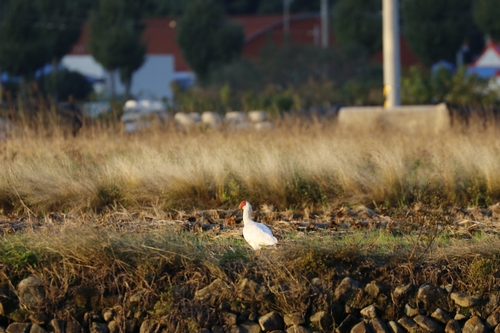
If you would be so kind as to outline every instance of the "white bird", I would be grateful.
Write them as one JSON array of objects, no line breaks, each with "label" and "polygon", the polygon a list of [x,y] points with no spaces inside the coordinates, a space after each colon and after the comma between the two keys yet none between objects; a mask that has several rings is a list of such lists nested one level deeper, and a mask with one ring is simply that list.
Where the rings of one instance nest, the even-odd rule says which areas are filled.
[{"label": "white bird", "polygon": [[244,221],[243,234],[244,238],[254,250],[259,251],[260,254],[260,248],[262,245],[267,246],[277,245],[277,239],[273,235],[270,229],[264,224],[253,221],[251,217],[252,211],[252,207],[248,201],[242,201],[239,206],[238,210],[243,209],[243,223]]}]

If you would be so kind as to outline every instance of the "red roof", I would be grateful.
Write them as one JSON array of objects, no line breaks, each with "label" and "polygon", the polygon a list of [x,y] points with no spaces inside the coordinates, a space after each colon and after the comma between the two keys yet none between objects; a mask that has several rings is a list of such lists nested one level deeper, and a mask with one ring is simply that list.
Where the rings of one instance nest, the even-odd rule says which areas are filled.
[{"label": "red roof", "polygon": [[[270,39],[277,45],[282,44],[284,38],[283,33],[283,15],[246,15],[230,17],[234,21],[238,22],[243,26],[245,37],[245,44],[242,51],[242,56],[253,57],[258,57],[262,47],[268,43]],[[145,29],[143,37],[147,45],[147,54],[170,54],[174,56],[175,71],[190,71],[189,66],[183,58],[180,50],[176,42],[176,28],[177,22],[175,18],[147,18],[145,22]],[[298,14],[290,17],[290,39],[292,43],[308,44],[312,45],[319,43],[321,22],[319,14]],[[88,27],[84,25],[80,38],[70,52],[71,55],[88,54],[86,43],[88,36]],[[406,43],[402,37],[401,42],[401,62],[404,67],[417,63],[418,60],[409,49]],[[376,61],[382,61],[381,52],[372,58]],[[330,35],[330,45],[334,44],[334,38]]]}]

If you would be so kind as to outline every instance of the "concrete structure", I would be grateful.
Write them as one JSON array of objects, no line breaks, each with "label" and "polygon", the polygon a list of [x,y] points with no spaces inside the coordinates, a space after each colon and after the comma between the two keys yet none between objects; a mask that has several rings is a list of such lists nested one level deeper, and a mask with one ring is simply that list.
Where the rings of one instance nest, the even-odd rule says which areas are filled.
[{"label": "concrete structure", "polygon": [[344,129],[355,129],[359,131],[368,131],[381,130],[395,132],[400,132],[410,134],[437,134],[450,128],[450,115],[445,103],[434,105],[426,105],[400,106],[391,108],[377,107],[344,107],[339,110],[338,119],[338,125]]},{"label": "concrete structure", "polygon": [[146,129],[151,127],[154,121],[159,121],[163,123],[168,120],[169,116],[164,104],[160,101],[142,100],[138,101],[134,100],[128,100],[124,106],[124,112],[121,118],[125,131],[131,133]]}]

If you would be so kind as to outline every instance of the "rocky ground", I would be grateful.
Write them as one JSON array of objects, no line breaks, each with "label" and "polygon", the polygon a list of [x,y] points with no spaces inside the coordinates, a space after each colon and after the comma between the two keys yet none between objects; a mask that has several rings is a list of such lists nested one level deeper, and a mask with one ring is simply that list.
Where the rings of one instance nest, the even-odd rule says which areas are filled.
[{"label": "rocky ground", "polygon": [[[10,333],[77,333],[230,332],[334,332],[340,333],[461,332],[500,332],[500,261],[496,255],[484,257],[471,253],[463,257],[429,259],[413,258],[378,260],[372,257],[351,257],[340,254],[330,257],[328,253],[307,249],[297,254],[278,248],[277,253],[271,252],[261,258],[242,254],[241,259],[221,263],[215,268],[196,261],[178,260],[179,268],[165,265],[154,276],[147,274],[133,286],[113,286],[112,279],[101,285],[86,285],[76,277],[64,286],[45,271],[49,268],[31,267],[17,270],[5,260],[0,261],[1,276],[0,291],[0,328]],[[485,209],[448,207],[444,209],[429,209],[418,205],[392,210],[375,209],[362,206],[349,208],[345,207],[324,212],[277,212],[271,207],[260,207],[254,214],[255,219],[269,224],[279,240],[292,233],[317,233],[323,235],[342,235],[365,230],[382,230],[397,237],[411,233],[431,236],[443,232],[458,239],[468,239],[478,232],[497,237],[500,204]],[[11,235],[25,232],[47,234],[68,223],[91,224],[97,229],[111,229],[128,234],[165,230],[219,237],[240,237],[241,217],[231,217],[231,211],[211,210],[207,211],[170,213],[147,211],[134,213],[114,211],[98,216],[74,216],[54,213],[41,218],[26,216],[8,216],[0,218],[4,242]],[[127,281],[117,275],[116,284]],[[281,242],[284,248],[291,243]],[[126,274],[119,270],[112,274]]]}]

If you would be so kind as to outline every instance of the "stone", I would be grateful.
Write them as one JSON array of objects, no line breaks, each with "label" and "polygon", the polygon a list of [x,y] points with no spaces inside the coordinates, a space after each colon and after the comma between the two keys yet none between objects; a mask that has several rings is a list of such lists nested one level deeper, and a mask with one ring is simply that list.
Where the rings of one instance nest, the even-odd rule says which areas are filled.
[{"label": "stone", "polygon": [[46,333],[46,330],[41,327],[40,325],[36,324],[32,324],[29,332],[32,333]]},{"label": "stone", "polygon": [[200,333],[211,333],[211,331],[207,328],[201,328],[199,332]]},{"label": "stone", "polygon": [[420,310],[412,307],[407,303],[405,306],[404,311],[405,315],[409,317],[414,317],[418,315],[422,314]]},{"label": "stone", "polygon": [[225,332],[228,333],[243,333],[242,329],[238,326],[236,325],[232,325],[230,326],[226,326]]},{"label": "stone", "polygon": [[431,317],[435,319],[444,324],[445,324],[452,319],[445,311],[439,308],[437,308],[431,315]]},{"label": "stone", "polygon": [[[139,323],[137,319],[133,318],[134,319],[127,319],[125,322],[125,333],[136,333],[139,329]],[[69,333],[68,331],[67,333]]]},{"label": "stone", "polygon": [[250,279],[244,278],[239,284],[238,291],[238,297],[242,299],[249,298],[255,298],[262,299],[266,298],[269,294],[269,289],[265,286],[258,283]]},{"label": "stone", "polygon": [[361,289],[360,288],[360,283],[357,281],[348,277],[345,277],[337,287],[335,290],[334,294],[336,299],[340,301],[346,302],[352,299],[354,295],[358,293]]},{"label": "stone", "polygon": [[284,323],[282,318],[280,314],[274,311],[271,312],[266,314],[260,317],[258,320],[262,330],[265,332],[273,330],[277,330],[285,328],[284,327]]},{"label": "stone", "polygon": [[357,324],[351,329],[350,333],[370,333],[372,332],[369,326],[363,321],[362,321]]},{"label": "stone", "polygon": [[351,314],[349,314],[341,323],[335,330],[336,333],[348,333],[360,320],[355,316]]},{"label": "stone", "polygon": [[[107,324],[103,323],[96,322],[92,322],[91,326],[90,327],[90,333],[109,333],[108,327]],[[143,333],[142,331],[141,333]]]},{"label": "stone", "polygon": [[103,312],[103,319],[107,322],[108,322],[112,321],[115,315],[114,311],[111,309],[107,309],[107,310]]},{"label": "stone", "polygon": [[367,284],[364,289],[364,292],[372,298],[377,298],[377,297],[380,293],[380,287],[377,283],[373,282]]},{"label": "stone", "polygon": [[222,312],[220,316],[221,317],[221,321],[223,325],[231,326],[237,324],[237,315],[233,313],[227,312]]},{"label": "stone", "polygon": [[49,322],[49,326],[52,327],[53,332],[56,333],[65,333],[65,321],[58,319],[53,319]]},{"label": "stone", "polygon": [[430,309],[433,304],[437,302],[445,295],[443,291],[439,288],[429,285],[423,285],[418,289],[417,296],[417,300],[418,304],[422,304],[423,306],[426,310]]},{"label": "stone", "polygon": [[391,333],[405,333],[405,332],[401,325],[394,321],[389,321],[387,325]]},{"label": "stone", "polygon": [[224,301],[222,302],[221,302],[219,306],[219,310],[224,311],[228,311],[232,308],[231,307],[230,303],[229,303],[225,301]]},{"label": "stone", "polygon": [[151,319],[147,319],[142,322],[142,323],[139,330],[140,333],[154,333],[156,330],[158,326],[158,324],[155,320]]},{"label": "stone", "polygon": [[257,312],[252,311],[248,316],[248,320],[253,322],[257,322],[258,318],[259,317]]},{"label": "stone", "polygon": [[109,333],[120,333],[120,326],[117,321],[113,320],[112,320],[108,323],[108,327]]},{"label": "stone", "polygon": [[497,325],[494,330],[494,333],[500,333],[500,325]]},{"label": "stone", "polygon": [[141,303],[142,301],[143,295],[147,292],[146,289],[142,289],[136,292],[132,295],[131,295],[129,299],[129,303]]},{"label": "stone", "polygon": [[286,326],[299,325],[303,324],[305,321],[304,316],[303,314],[299,312],[294,312],[296,313],[286,314],[285,314],[284,318],[284,322]]},{"label": "stone", "polygon": [[219,296],[223,294],[232,290],[232,287],[220,279],[215,279],[211,284],[204,288],[200,289],[195,292],[195,298],[203,301],[207,301],[211,303],[215,302]]},{"label": "stone", "polygon": [[328,312],[324,311],[319,311],[312,315],[311,315],[309,319],[311,323],[320,329],[324,331],[330,330],[333,323],[333,319],[331,315]]},{"label": "stone", "polygon": [[465,323],[462,330],[463,333],[486,333],[487,329],[485,325],[482,321],[478,316],[473,316],[465,322]]},{"label": "stone", "polygon": [[374,318],[377,316],[376,309],[374,305],[369,305],[361,310],[360,313],[363,317],[369,319]]},{"label": "stone", "polygon": [[29,315],[29,318],[32,323],[40,325],[43,325],[47,324],[49,318],[48,317],[46,313],[42,312],[38,312]]},{"label": "stone", "polygon": [[45,304],[45,300],[46,294],[42,279],[35,277],[29,277],[22,280],[17,286],[19,299],[29,310],[35,310],[41,308]]},{"label": "stone", "polygon": [[[240,322],[239,327],[240,327],[242,332],[245,333],[260,333],[261,331],[260,325],[258,323],[250,321],[245,321],[241,323]],[[213,333],[213,329],[212,332]]]},{"label": "stone", "polygon": [[370,326],[373,332],[378,333],[390,333],[390,332],[385,323],[379,318],[374,318],[370,320]]},{"label": "stone", "polygon": [[7,333],[28,333],[30,330],[32,324],[30,323],[13,323],[9,325],[6,330]]},{"label": "stone", "polygon": [[468,295],[467,295],[460,293],[455,292],[450,294],[450,298],[458,305],[462,307],[470,307],[475,305],[479,302],[479,298]]},{"label": "stone", "polygon": [[215,308],[201,307],[196,314],[196,320],[199,326],[203,328],[209,328],[215,325],[219,319],[219,315],[218,317]]},{"label": "stone", "polygon": [[445,330],[445,333],[461,333],[462,331],[459,324],[456,320],[452,319],[447,322],[447,323],[444,330]]},{"label": "stone", "polygon": [[399,324],[410,333],[415,332],[419,329],[419,327],[417,323],[411,318],[406,316],[402,316],[398,321]]},{"label": "stone", "polygon": [[439,333],[443,332],[443,328],[441,327],[437,321],[429,317],[423,315],[419,315],[413,318],[413,319],[419,326],[423,328],[427,331],[433,333]]},{"label": "stone", "polygon": [[212,327],[211,332],[212,333],[225,333],[225,331],[223,327],[219,325],[216,325]]},{"label": "stone", "polygon": [[286,333],[309,333],[309,330],[302,326],[296,325],[289,327],[286,331]]},{"label": "stone", "polygon": [[407,300],[412,292],[414,287],[412,284],[407,284],[409,285],[399,286],[395,287],[391,294],[391,297],[394,303],[399,306],[401,304],[406,303]]},{"label": "stone", "polygon": [[70,319],[66,324],[66,333],[82,333],[82,327],[80,324],[80,323],[73,319]]},{"label": "stone", "polygon": [[500,322],[500,311],[495,311],[488,316],[486,320],[486,324],[487,328],[492,329],[497,326]]}]

